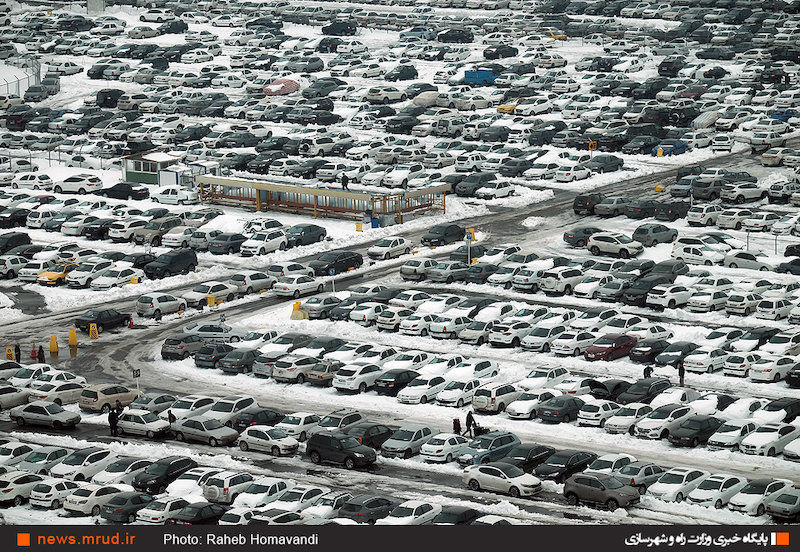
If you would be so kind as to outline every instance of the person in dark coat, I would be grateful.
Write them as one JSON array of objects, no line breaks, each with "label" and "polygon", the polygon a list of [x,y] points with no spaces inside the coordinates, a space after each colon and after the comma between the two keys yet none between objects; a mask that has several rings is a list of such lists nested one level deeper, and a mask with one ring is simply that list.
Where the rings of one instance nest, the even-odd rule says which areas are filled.
[{"label": "person in dark coat", "polygon": [[454,418],[453,421],[453,433],[457,435],[461,435],[462,431],[461,427],[460,420],[459,418]]},{"label": "person in dark coat", "polygon": [[21,352],[20,345],[16,343],[14,350],[14,360],[19,363],[21,360]]},{"label": "person in dark coat", "polygon": [[116,400],[115,410],[116,410],[118,416],[122,414],[124,408],[119,400]]},{"label": "person in dark coat", "polygon": [[652,377],[653,371],[653,367],[650,365],[646,365],[643,370],[643,376],[644,378],[648,378]]},{"label": "person in dark coat", "polygon": [[43,347],[40,345],[38,349],[37,356],[37,361],[40,363],[45,363],[45,356]]},{"label": "person in dark coat", "polygon": [[341,178],[342,184],[342,189],[344,190],[348,190],[348,186],[349,180],[348,176],[346,174],[342,174],[342,180]]},{"label": "person in dark coat", "polygon": [[474,437],[474,432],[473,434],[474,429],[477,425],[474,418],[472,411],[469,411],[466,416],[466,432],[469,432],[470,437]]},{"label": "person in dark coat", "polygon": [[176,422],[177,418],[176,417],[172,412],[170,408],[168,411],[168,421],[170,425],[171,425]]},{"label": "person in dark coat", "polygon": [[685,370],[683,363],[684,362],[680,362],[678,366],[679,385],[682,387],[684,386]]},{"label": "person in dark coat", "polygon": [[108,415],[108,419],[110,430],[111,436],[117,436],[118,414],[115,409],[110,409]]}]

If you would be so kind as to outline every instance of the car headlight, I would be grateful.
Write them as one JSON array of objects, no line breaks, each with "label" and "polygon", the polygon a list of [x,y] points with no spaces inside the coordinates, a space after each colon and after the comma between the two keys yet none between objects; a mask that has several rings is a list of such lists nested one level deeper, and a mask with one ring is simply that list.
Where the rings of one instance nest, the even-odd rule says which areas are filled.
[{"label": "car headlight", "polygon": [[354,452],[354,456],[358,458],[363,458],[364,456],[364,454],[356,452],[355,454]]}]

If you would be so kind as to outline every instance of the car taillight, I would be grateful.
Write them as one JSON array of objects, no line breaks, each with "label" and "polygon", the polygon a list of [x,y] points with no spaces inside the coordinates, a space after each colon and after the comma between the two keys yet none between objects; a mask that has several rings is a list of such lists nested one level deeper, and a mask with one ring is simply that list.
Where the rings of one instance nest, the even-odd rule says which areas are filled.
[{"label": "car taillight", "polygon": [[115,513],[119,513],[117,514],[123,513],[123,509],[119,508],[115,510]]},{"label": "car taillight", "polygon": [[630,485],[635,485],[635,479],[633,478],[631,478]]}]

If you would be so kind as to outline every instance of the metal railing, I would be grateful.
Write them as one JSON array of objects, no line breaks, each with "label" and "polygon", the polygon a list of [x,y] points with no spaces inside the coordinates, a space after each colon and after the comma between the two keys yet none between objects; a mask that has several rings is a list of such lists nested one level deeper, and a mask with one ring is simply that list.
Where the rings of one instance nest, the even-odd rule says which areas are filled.
[{"label": "metal railing", "polygon": [[21,69],[25,75],[15,79],[9,80],[0,76],[0,95],[14,95],[22,97],[29,86],[38,85],[41,83],[41,64],[35,57],[22,55],[6,59],[2,63]]}]

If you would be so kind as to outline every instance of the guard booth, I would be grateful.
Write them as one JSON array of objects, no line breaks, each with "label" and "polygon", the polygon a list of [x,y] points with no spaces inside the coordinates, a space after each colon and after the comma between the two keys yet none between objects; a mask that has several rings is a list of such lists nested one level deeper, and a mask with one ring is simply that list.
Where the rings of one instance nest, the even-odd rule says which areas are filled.
[{"label": "guard booth", "polygon": [[159,181],[159,171],[166,169],[166,168],[179,163],[183,158],[182,154],[174,153],[169,153],[157,150],[137,153],[122,158],[123,181],[134,182],[145,184],[157,184]]},{"label": "guard booth", "polygon": [[202,175],[208,174],[214,176],[219,175],[220,167],[219,163],[215,161],[202,160],[198,160],[188,164],[179,163],[158,171],[158,185],[162,187],[165,186],[179,186],[188,189],[194,189],[196,186],[196,177]]},{"label": "guard booth", "polygon": [[446,184],[392,193],[384,194],[290,184],[271,181],[216,176],[205,174],[196,177],[201,203],[226,205],[259,211],[282,211],[318,217],[341,218],[366,223],[370,226],[386,226],[404,221],[427,212],[445,212],[445,194],[450,191],[450,185]]}]

